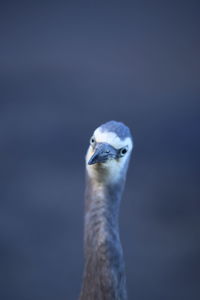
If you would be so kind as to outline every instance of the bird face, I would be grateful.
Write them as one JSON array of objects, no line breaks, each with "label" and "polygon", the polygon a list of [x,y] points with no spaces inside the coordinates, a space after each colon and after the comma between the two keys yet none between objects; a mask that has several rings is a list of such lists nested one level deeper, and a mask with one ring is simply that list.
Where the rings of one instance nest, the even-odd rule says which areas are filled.
[{"label": "bird face", "polygon": [[109,179],[113,181],[117,180],[127,164],[133,147],[133,144],[129,129],[123,123],[111,121],[102,125],[95,130],[93,135],[90,140],[90,145],[86,157],[86,161],[87,169],[89,176],[99,178],[100,173],[105,179]]}]

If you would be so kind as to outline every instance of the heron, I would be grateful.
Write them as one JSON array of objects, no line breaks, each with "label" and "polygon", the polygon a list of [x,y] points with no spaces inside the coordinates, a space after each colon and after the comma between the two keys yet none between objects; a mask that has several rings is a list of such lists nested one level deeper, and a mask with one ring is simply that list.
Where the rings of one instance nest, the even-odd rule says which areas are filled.
[{"label": "heron", "polygon": [[94,132],[90,140],[90,144],[86,156],[86,180],[85,203],[84,232],[84,264],[83,281],[80,296],[80,300],[123,300],[127,299],[125,268],[123,254],[119,233],[118,217],[122,193],[124,189],[124,186],[131,153],[133,146],[133,140],[129,128],[121,122],[114,121],[110,121],[98,127]]}]

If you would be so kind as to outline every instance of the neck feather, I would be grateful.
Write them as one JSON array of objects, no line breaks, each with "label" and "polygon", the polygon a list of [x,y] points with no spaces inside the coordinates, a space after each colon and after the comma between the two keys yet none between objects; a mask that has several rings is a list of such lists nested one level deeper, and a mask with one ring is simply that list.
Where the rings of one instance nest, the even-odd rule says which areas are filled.
[{"label": "neck feather", "polygon": [[101,182],[95,182],[88,178],[87,177],[87,182],[85,214],[85,232],[84,236],[85,258],[85,265],[83,285],[80,300],[97,300],[104,299],[109,300],[126,299],[125,279],[123,255],[119,236],[118,223],[118,215],[121,197],[124,185],[124,181],[123,177],[118,183],[108,185]]}]

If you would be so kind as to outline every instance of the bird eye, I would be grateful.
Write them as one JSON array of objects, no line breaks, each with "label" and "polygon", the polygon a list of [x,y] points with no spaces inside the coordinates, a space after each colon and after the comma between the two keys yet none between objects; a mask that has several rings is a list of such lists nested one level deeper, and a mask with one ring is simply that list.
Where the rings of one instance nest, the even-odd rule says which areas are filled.
[{"label": "bird eye", "polygon": [[120,156],[124,156],[127,152],[128,151],[128,147],[127,146],[120,149]]},{"label": "bird eye", "polygon": [[95,140],[93,136],[92,136],[90,140],[90,144],[93,145],[95,144]]}]

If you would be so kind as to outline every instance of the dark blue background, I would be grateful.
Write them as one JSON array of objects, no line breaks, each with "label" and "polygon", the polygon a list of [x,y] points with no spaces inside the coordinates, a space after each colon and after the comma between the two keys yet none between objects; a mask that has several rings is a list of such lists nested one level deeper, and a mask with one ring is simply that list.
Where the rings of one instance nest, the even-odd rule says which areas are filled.
[{"label": "dark blue background", "polygon": [[82,239],[83,229],[84,157],[88,145],[88,141],[94,129],[103,122],[113,119],[125,122],[131,129],[136,142],[121,208],[120,221],[121,237],[125,254],[129,300],[200,300],[200,246],[199,157],[200,147],[199,134],[200,56],[199,13],[198,1],[137,1],[129,2],[117,1],[70,1],[14,1],[2,1],[0,11],[0,175],[1,182],[0,199],[0,300],[52,300],[77,299],[80,290],[83,265]]}]

